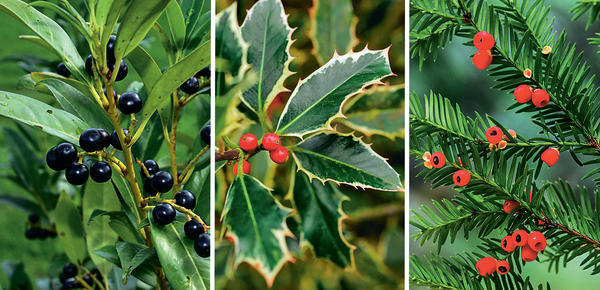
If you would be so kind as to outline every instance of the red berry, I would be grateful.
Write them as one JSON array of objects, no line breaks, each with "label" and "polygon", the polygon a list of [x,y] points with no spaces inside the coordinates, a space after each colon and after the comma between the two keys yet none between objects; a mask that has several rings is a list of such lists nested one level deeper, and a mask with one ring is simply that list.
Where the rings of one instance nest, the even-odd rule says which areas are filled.
[{"label": "red berry", "polygon": [[526,103],[530,101],[532,97],[533,92],[533,88],[532,88],[528,85],[522,84],[517,87],[514,92],[515,99],[516,99],[518,103]]},{"label": "red berry", "polygon": [[527,245],[526,245],[521,248],[521,257],[523,261],[528,262],[534,261],[537,258],[538,252],[532,249]]},{"label": "red berry", "polygon": [[493,126],[493,127],[488,128],[486,132],[486,138],[489,143],[494,144],[494,145],[499,143],[502,139],[503,138],[503,134],[502,130],[498,127],[497,126]]},{"label": "red berry", "polygon": [[554,148],[548,148],[543,152],[541,156],[541,160],[544,162],[550,167],[554,166],[557,163],[559,159],[559,153],[558,149]]},{"label": "red berry", "polygon": [[[251,170],[251,167],[250,163],[245,160],[243,160],[242,166],[242,170],[244,174],[249,174]],[[238,163],[237,161],[234,165],[233,170],[234,175],[238,175]]]},{"label": "red berry", "polygon": [[545,237],[542,233],[538,231],[533,231],[535,232],[530,233],[528,239],[528,244],[529,248],[538,252],[543,250],[547,247],[547,242]]},{"label": "red berry", "polygon": [[481,31],[474,35],[473,42],[475,47],[480,50],[489,50],[493,48],[495,44],[495,41],[493,36],[487,32],[485,31]]},{"label": "red berry", "polygon": [[276,163],[281,164],[285,163],[288,157],[289,153],[287,149],[283,146],[279,146],[274,150],[269,153],[271,160]]},{"label": "red berry", "polygon": [[480,259],[476,264],[476,268],[479,274],[483,276],[491,275],[492,274],[496,271],[497,261],[495,258],[491,257],[487,257]]},{"label": "red berry", "polygon": [[493,58],[491,52],[492,51],[486,50],[484,51],[479,51],[475,53],[472,59],[473,64],[480,70],[483,70],[487,68],[492,62]]},{"label": "red berry", "polygon": [[446,161],[445,155],[441,152],[436,152],[431,155],[431,163],[434,168],[441,168],[445,165]]},{"label": "red berry", "polygon": [[510,200],[506,200],[503,207],[505,213],[509,214],[510,213],[517,207],[520,206],[520,203],[516,201]]},{"label": "red berry", "polygon": [[243,135],[240,139],[240,147],[245,151],[251,151],[257,148],[258,144],[258,140],[256,136],[254,134],[248,133]]},{"label": "red berry", "polygon": [[507,274],[509,272],[510,268],[510,266],[507,261],[503,260],[501,260],[497,262],[496,270],[498,274],[503,275]]},{"label": "red berry", "polygon": [[532,99],[533,103],[536,107],[542,108],[546,106],[549,103],[550,99],[549,95],[545,90],[539,89],[535,89],[532,95]]},{"label": "red berry", "polygon": [[504,251],[511,252],[515,250],[517,246],[515,239],[510,235],[506,235],[501,241],[501,246]]},{"label": "red berry", "polygon": [[262,146],[265,150],[272,151],[276,149],[281,146],[281,142],[279,136],[273,133],[268,133],[263,136],[262,145]]},{"label": "red berry", "polygon": [[464,169],[463,169],[456,171],[453,175],[453,180],[455,184],[456,185],[461,187],[467,185],[469,182],[471,177],[470,173],[466,170]]},{"label": "red berry", "polygon": [[517,246],[524,246],[527,244],[528,236],[527,232],[524,230],[516,230],[512,235],[515,241]]}]

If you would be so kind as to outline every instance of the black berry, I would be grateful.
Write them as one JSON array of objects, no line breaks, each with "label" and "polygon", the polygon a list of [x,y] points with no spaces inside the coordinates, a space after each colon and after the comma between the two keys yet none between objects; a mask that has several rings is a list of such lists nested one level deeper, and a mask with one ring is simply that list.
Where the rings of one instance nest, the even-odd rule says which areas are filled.
[{"label": "black berry", "polygon": [[87,152],[93,152],[98,151],[103,149],[103,138],[102,134],[99,129],[91,128],[87,129],[80,135],[79,142],[80,147]]},{"label": "black berry", "polygon": [[196,93],[199,89],[199,83],[196,77],[191,77],[183,83],[180,87],[180,89],[184,92],[188,94],[192,94]]},{"label": "black berry", "polygon": [[49,232],[47,230],[43,229],[39,229],[38,232],[38,238],[42,240],[46,239],[49,235]]},{"label": "black berry", "polygon": [[77,275],[78,271],[77,267],[73,264],[72,263],[68,263],[63,267],[62,272],[64,275],[64,277],[69,278],[75,277]]},{"label": "black berry", "polygon": [[27,239],[34,239],[38,237],[38,230],[33,228],[30,228],[25,231],[25,235]]},{"label": "black berry", "polygon": [[116,41],[116,37],[115,35],[111,35],[108,41],[106,50],[107,54],[107,61],[113,63],[115,62],[114,48],[115,48]]},{"label": "black berry", "polygon": [[68,278],[64,276],[66,275],[62,272],[59,275],[59,281],[64,284]]},{"label": "black berry", "polygon": [[71,75],[71,73],[67,68],[63,62],[60,62],[57,66],[57,72],[58,74],[67,78]]},{"label": "black berry", "polygon": [[64,283],[61,288],[62,289],[74,289],[81,288],[82,285],[74,278],[68,278]]},{"label": "black berry", "polygon": [[56,152],[57,152],[57,148],[56,147],[52,147],[47,153],[46,158],[46,162],[49,168],[50,168],[57,171],[65,169],[65,167],[63,163],[59,161]]},{"label": "black berry", "polygon": [[161,193],[168,192],[172,187],[174,182],[171,174],[165,171],[159,171],[153,176],[152,181],[152,185],[155,190]]},{"label": "black berry", "polygon": [[76,185],[80,185],[84,184],[87,180],[89,176],[89,172],[87,166],[83,164],[77,163],[73,163],[71,166],[66,169],[65,176],[67,180],[70,184]]},{"label": "black berry", "polygon": [[144,181],[144,191],[149,194],[153,196],[157,194],[157,192],[154,188],[152,184],[152,181],[154,176],[152,175],[145,180]]},{"label": "black berry", "polygon": [[190,220],[184,224],[184,229],[185,235],[189,238],[193,240],[197,239],[199,235],[205,233],[203,228],[201,224],[197,221],[193,219],[191,220]]},{"label": "black berry", "polygon": [[90,171],[90,175],[91,179],[95,181],[95,182],[102,183],[106,182],[110,180],[112,175],[112,171],[110,166],[107,162],[101,161],[97,161],[91,166]]},{"label": "black berry", "polygon": [[39,222],[40,217],[36,214],[35,213],[31,213],[30,215],[29,213],[28,219],[31,223],[35,224]]},{"label": "black berry", "polygon": [[208,126],[203,127],[200,133],[202,141],[206,144],[210,144],[211,130],[211,129],[210,125],[206,125]]},{"label": "black berry", "polygon": [[207,66],[195,74],[195,77],[198,78],[202,77],[209,78],[210,78],[210,66]]},{"label": "black berry", "polygon": [[199,235],[194,244],[194,248],[197,254],[201,257],[205,258],[210,256],[210,235],[205,233]]},{"label": "black berry", "polygon": [[95,285],[94,284],[93,278],[89,275],[84,275],[86,276],[82,276],[84,277],[82,278],[85,283],[91,286]]},{"label": "black berry", "polygon": [[[104,95],[108,97],[107,92],[105,87],[103,90]],[[116,97],[117,97],[117,94],[115,90],[113,88],[113,96]]]},{"label": "black berry", "polygon": [[175,210],[172,205],[171,205],[167,203],[161,203],[157,205],[156,206],[152,212],[152,216],[155,223],[159,225],[166,225],[172,222],[175,218],[176,214]]},{"label": "black berry", "polygon": [[152,160],[146,160],[145,162],[144,160],[144,165],[146,168],[149,174],[149,175],[153,175],[157,173],[160,169],[159,166],[156,161]]},{"label": "black berry", "polygon": [[138,94],[134,92],[126,92],[121,95],[118,101],[118,106],[121,113],[126,114],[135,114],[139,112],[142,108],[142,100]]},{"label": "black berry", "polygon": [[[119,70],[115,79],[115,81],[120,81],[124,79],[127,76],[128,72],[128,67],[125,61],[123,60],[122,59],[119,68]],[[110,64],[109,62],[109,68],[112,72],[114,68],[114,64]]]},{"label": "black berry", "polygon": [[76,161],[77,159],[77,151],[74,145],[70,143],[60,143],[56,148],[56,158],[60,164],[62,164],[65,168]]},{"label": "black berry", "polygon": [[[111,140],[110,142],[113,147],[119,150],[122,150],[122,147],[117,134],[116,131],[113,131],[112,135],[111,133]],[[126,135],[128,134],[128,130],[127,129],[123,129],[124,134]]]},{"label": "black berry", "polygon": [[189,191],[187,190],[182,190],[176,194],[174,198],[176,202],[177,205],[184,207],[188,209],[192,210],[195,208],[196,202],[195,196]]},{"label": "black berry", "polygon": [[93,72],[92,68],[93,64],[93,59],[91,53],[86,59],[85,66],[86,72],[91,76],[93,76]]},{"label": "black berry", "polygon": [[105,148],[109,146],[111,141],[111,135],[104,129],[98,129],[102,137],[102,146]]}]

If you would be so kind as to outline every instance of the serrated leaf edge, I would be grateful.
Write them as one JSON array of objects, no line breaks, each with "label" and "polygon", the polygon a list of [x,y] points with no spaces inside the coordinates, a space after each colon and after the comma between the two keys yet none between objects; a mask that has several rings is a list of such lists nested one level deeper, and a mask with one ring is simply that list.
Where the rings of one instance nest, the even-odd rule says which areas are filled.
[{"label": "serrated leaf edge", "polygon": [[[316,35],[316,11],[318,8],[318,0],[313,0],[313,6],[308,9],[308,11],[310,22],[310,27],[308,31],[309,36],[313,45],[311,52],[312,56],[313,54],[317,60],[317,62],[321,65],[327,62],[325,59],[321,59],[321,57],[318,53],[319,45]],[[351,36],[350,42],[347,47],[339,50],[346,52],[352,52],[352,48],[357,45],[360,44],[360,40],[356,36],[356,26],[359,21],[358,17],[353,13],[352,20],[352,24],[350,28],[350,32]],[[335,48],[334,57],[337,52],[337,48]],[[352,5],[352,3],[349,4]]]}]

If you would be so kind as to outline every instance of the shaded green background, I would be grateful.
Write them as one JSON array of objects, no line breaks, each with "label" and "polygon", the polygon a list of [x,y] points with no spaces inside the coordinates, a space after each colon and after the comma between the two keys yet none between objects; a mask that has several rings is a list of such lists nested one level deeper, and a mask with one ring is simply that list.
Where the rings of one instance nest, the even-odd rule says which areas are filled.
[{"label": "shaded green background", "polygon": [[[432,90],[460,105],[463,113],[473,118],[473,111],[491,115],[508,129],[514,129],[519,134],[530,138],[538,135],[538,127],[532,124],[524,113],[515,117],[514,111],[504,111],[508,106],[514,103],[513,93],[503,92],[491,88],[494,83],[486,71],[480,71],[472,64],[470,56],[475,52],[475,48],[462,45],[463,39],[456,39],[441,52],[435,63],[430,60],[425,62],[420,72],[418,68],[418,59],[410,59],[410,90],[422,96]],[[584,51],[584,58],[592,67],[591,73],[600,75],[600,56],[597,52],[600,48],[588,44],[587,38],[594,37],[596,32],[600,32],[600,25],[596,24],[585,32],[585,26],[588,14],[573,22],[569,11],[573,6],[575,1],[547,0],[545,5],[551,5],[550,16],[556,17],[553,30],[559,32],[566,28],[568,40],[576,42],[578,49]],[[590,276],[591,269],[583,271],[579,266],[580,257],[568,263],[566,268],[561,268],[558,274],[548,272],[547,264],[538,262],[527,263],[524,268],[524,274],[530,276],[534,285],[548,281],[554,289],[599,289],[600,276]],[[451,198],[456,193],[449,187],[432,190],[430,184],[423,184],[422,178],[415,178],[415,174],[422,169],[422,160],[411,158],[410,169],[410,210],[418,210],[422,204],[431,205],[431,201]],[[539,180],[555,180],[560,177],[574,184],[584,184],[594,187],[590,180],[581,181],[581,177],[593,168],[581,169],[568,154],[561,154],[560,162],[550,169],[543,170]],[[467,251],[473,251],[480,243],[478,239],[464,240],[460,233],[454,244],[446,244],[442,249],[441,255],[446,256]],[[428,241],[422,248],[411,238],[409,246],[411,254],[425,255],[436,251],[436,247]],[[416,228],[410,226],[410,236],[417,233]],[[497,233],[497,238],[501,238],[503,234]]]}]

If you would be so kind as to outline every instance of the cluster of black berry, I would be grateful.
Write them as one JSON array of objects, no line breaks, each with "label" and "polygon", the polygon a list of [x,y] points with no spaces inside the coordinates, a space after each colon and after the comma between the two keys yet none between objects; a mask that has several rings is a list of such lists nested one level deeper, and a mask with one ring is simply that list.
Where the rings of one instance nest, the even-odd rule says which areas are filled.
[{"label": "cluster of black berry", "polygon": [[[106,77],[111,78],[115,65],[116,60],[115,58],[114,51],[116,40],[116,35],[111,35],[108,42],[106,50],[107,54],[107,64],[109,71]],[[119,67],[119,70],[115,79],[117,81],[123,80],[127,76],[128,72],[128,67],[124,60],[121,60]],[[65,77],[70,77],[71,73],[64,64],[63,61],[57,65],[57,73]],[[89,75],[93,76],[93,58],[91,54],[86,58],[85,67],[86,71]]]},{"label": "cluster of black berry", "polygon": [[49,237],[53,238],[57,236],[56,231],[51,229],[46,229],[40,225],[40,217],[33,213],[29,215],[27,226],[25,233],[26,238],[31,240],[32,239],[39,239],[43,240]]},{"label": "cluster of black berry", "polygon": [[164,193],[169,191],[173,187],[174,181],[172,176],[169,172],[165,171],[160,171],[159,165],[153,160],[147,160],[143,163],[148,173],[147,176],[144,172],[143,176],[145,177],[144,184],[144,191],[150,195],[154,196],[158,193]]},{"label": "cluster of black berry", "polygon": [[[82,288],[83,286],[75,277],[77,276],[79,271],[77,267],[73,263],[68,263],[63,267],[62,271],[59,276],[59,279],[62,284],[61,289],[73,289]],[[86,274],[81,277],[86,284],[91,287],[95,284],[94,277],[98,282],[103,283],[103,278],[100,273],[97,269],[93,269],[89,274]]]},{"label": "cluster of black berry", "polygon": [[[186,237],[187,237],[195,241],[194,248],[197,254],[201,257],[205,258],[210,256],[210,235],[205,230],[203,226],[196,220],[192,218],[184,224],[184,230]],[[152,213],[153,221],[157,224],[164,226],[173,222],[176,216],[176,212],[173,206],[168,203],[160,203],[154,207]],[[193,194],[186,190],[178,192],[175,196],[175,203],[180,206],[184,207],[191,210],[195,207],[195,198]]]}]

